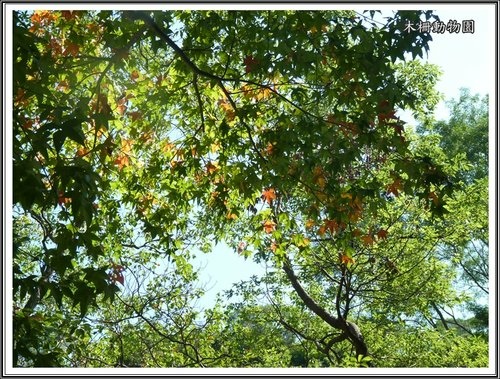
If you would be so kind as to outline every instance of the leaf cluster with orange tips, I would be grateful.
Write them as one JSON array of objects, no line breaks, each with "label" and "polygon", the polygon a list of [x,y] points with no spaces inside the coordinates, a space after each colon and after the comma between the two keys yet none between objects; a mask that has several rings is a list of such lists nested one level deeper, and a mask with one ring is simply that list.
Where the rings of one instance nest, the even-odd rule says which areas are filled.
[{"label": "leaf cluster with orange tips", "polygon": [[235,111],[232,106],[230,102],[226,99],[219,99],[217,104],[221,107],[226,114],[227,121],[233,121],[236,115]]},{"label": "leaf cluster with orange tips", "polygon": [[58,19],[59,15],[52,11],[46,10],[37,10],[32,14],[30,18],[32,25],[28,30],[38,36],[42,35],[46,30],[44,29]]},{"label": "leaf cluster with orange tips", "polygon": [[64,205],[65,206],[68,204],[70,204],[72,200],[70,197],[66,197],[64,192],[60,191],[59,190],[58,197],[58,204],[62,206]]},{"label": "leaf cluster with orange tips", "polygon": [[243,96],[248,99],[253,99],[257,101],[258,101],[269,98],[270,97],[272,93],[271,89],[264,87],[252,88],[248,85],[244,85],[241,89],[243,93]]},{"label": "leaf cluster with orange tips", "polygon": [[118,167],[121,170],[130,164],[129,155],[132,148],[133,142],[133,140],[125,139],[123,139],[121,145],[121,151],[117,158],[116,158],[114,162]]},{"label": "leaf cluster with orange tips", "polygon": [[322,190],[325,188],[327,180],[326,181],[326,176],[322,167],[318,166],[316,166],[313,171],[313,182],[318,185],[318,187]]}]

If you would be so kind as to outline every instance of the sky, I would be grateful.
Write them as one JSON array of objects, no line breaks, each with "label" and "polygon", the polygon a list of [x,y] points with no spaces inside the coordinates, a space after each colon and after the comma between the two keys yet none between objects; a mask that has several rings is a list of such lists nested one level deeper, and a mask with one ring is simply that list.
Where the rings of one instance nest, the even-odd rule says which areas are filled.
[{"label": "sky", "polygon": [[[495,53],[496,49],[495,32],[495,9],[492,5],[476,4],[450,4],[445,6],[433,5],[433,9],[444,23],[454,19],[461,24],[463,20],[474,20],[474,33],[451,33],[447,32],[443,34],[433,33],[428,56],[423,55],[425,60],[440,67],[443,73],[437,87],[447,100],[458,98],[460,88],[469,88],[472,94],[490,95],[490,115],[494,114],[492,107],[495,103]],[[202,306],[212,304],[218,292],[230,289],[235,282],[248,279],[252,275],[264,273],[264,267],[253,262],[250,258],[246,260],[231,249],[221,243],[209,254],[201,254],[195,264],[202,269],[200,275],[200,284],[206,288],[207,292],[200,302]],[[435,115],[438,120],[448,119],[449,115],[445,102],[443,100],[436,108]],[[401,117],[411,125],[411,116],[405,113]],[[389,9],[378,5],[376,9]],[[412,5],[413,9],[419,8],[417,5]],[[490,151],[494,151],[491,147],[495,145],[490,144]],[[491,124],[490,130],[494,129]]]}]

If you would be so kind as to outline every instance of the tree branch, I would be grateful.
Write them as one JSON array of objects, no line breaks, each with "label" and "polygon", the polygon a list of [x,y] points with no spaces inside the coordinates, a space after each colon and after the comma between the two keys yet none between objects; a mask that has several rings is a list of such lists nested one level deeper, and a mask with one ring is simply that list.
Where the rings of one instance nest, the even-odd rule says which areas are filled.
[{"label": "tree branch", "polygon": [[357,355],[368,356],[368,350],[360,331],[356,324],[339,318],[336,318],[331,315],[322,307],[315,302],[304,289],[299,282],[294,272],[289,258],[285,256],[283,265],[283,269],[297,294],[308,308],[332,327],[343,331],[347,333],[349,339],[355,347]]},{"label": "tree branch", "polygon": [[438,315],[443,325],[446,330],[450,330],[449,329],[448,325],[442,313],[433,300],[431,303],[431,305]]}]

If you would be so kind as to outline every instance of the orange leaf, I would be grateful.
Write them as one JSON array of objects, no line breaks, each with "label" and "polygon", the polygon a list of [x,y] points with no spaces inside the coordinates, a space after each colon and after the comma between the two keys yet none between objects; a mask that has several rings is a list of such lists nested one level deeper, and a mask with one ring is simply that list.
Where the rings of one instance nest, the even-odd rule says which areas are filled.
[{"label": "orange leaf", "polygon": [[264,230],[268,234],[273,232],[275,229],[276,224],[274,221],[270,220],[266,220],[263,224]]},{"label": "orange leaf", "polygon": [[81,157],[86,155],[87,153],[88,155],[88,150],[86,150],[86,149],[82,147],[77,150],[76,156]]},{"label": "orange leaf", "polygon": [[232,220],[234,220],[238,218],[238,216],[230,211],[228,211],[227,215],[226,213],[226,218]]},{"label": "orange leaf", "polygon": [[305,224],[306,229],[310,229],[315,225],[315,221],[311,219],[308,219]]},{"label": "orange leaf", "polygon": [[356,228],[356,229],[353,230],[351,234],[353,235],[351,236],[358,237],[361,235],[361,231],[360,230]]},{"label": "orange leaf", "polygon": [[63,92],[68,90],[69,89],[69,85],[67,81],[65,80],[61,80],[57,85],[56,89],[59,91]]},{"label": "orange leaf", "polygon": [[120,170],[124,167],[129,165],[129,159],[127,155],[122,154],[116,158],[114,162],[118,167]]},{"label": "orange leaf", "polygon": [[31,17],[31,19],[32,23],[40,25],[47,25],[56,20],[57,20],[58,16],[51,11],[45,10],[41,10],[39,11],[35,11]]},{"label": "orange leaf", "polygon": [[369,246],[369,245],[373,245],[375,242],[372,236],[370,235],[364,235],[366,236],[362,236],[361,239],[364,245]]},{"label": "orange leaf", "polygon": [[55,38],[51,38],[49,45],[49,47],[51,51],[52,57],[57,57],[61,55],[62,53],[62,47],[59,41]]},{"label": "orange leaf", "polygon": [[380,239],[385,239],[387,238],[387,234],[388,234],[387,230],[381,229],[377,232],[377,237]]},{"label": "orange leaf", "polygon": [[154,133],[152,130],[150,130],[142,133],[139,139],[140,139],[140,141],[146,144],[147,144],[153,141]]},{"label": "orange leaf", "polygon": [[71,55],[71,56],[75,57],[78,55],[80,48],[77,44],[70,42],[68,42],[65,47],[63,54],[65,56]]},{"label": "orange leaf", "polygon": [[394,182],[387,187],[387,192],[390,193],[395,194],[393,195],[398,196],[399,192],[402,188],[402,186],[401,179],[398,178],[394,180]]},{"label": "orange leaf", "polygon": [[326,185],[326,180],[324,176],[317,177],[315,181],[316,183],[320,189],[324,189]]},{"label": "orange leaf", "polygon": [[265,154],[270,156],[274,154],[275,150],[275,142],[274,144],[270,142],[269,142],[265,150]]},{"label": "orange leaf", "polygon": [[276,198],[276,194],[274,188],[270,188],[265,190],[262,192],[262,197],[267,203],[271,204],[272,200],[275,200]]},{"label": "orange leaf", "polygon": [[170,142],[166,142],[162,148],[163,152],[167,153],[171,152],[175,150],[176,145]]},{"label": "orange leaf", "polygon": [[76,18],[78,14],[78,12],[76,11],[61,11],[62,16],[64,17],[66,21],[69,21]]},{"label": "orange leaf", "polygon": [[336,220],[330,220],[328,219],[324,221],[324,224],[320,230],[323,229],[323,235],[326,230],[330,231],[332,234],[337,232],[343,228],[342,222],[340,225]]},{"label": "orange leaf", "polygon": [[134,112],[129,112],[128,115],[130,117],[132,121],[135,121],[141,118],[142,118],[142,113],[138,111],[132,111]]},{"label": "orange leaf", "polygon": [[438,205],[439,203],[439,199],[435,192],[431,192],[428,194],[428,198],[432,200],[435,205]]},{"label": "orange leaf", "polygon": [[127,108],[125,105],[118,105],[117,108],[118,112],[120,115],[124,115],[125,112]]},{"label": "orange leaf", "polygon": [[245,72],[248,73],[252,71],[258,66],[260,62],[255,58],[251,55],[247,55],[244,59],[245,68]]},{"label": "orange leaf", "polygon": [[34,122],[31,120],[26,120],[22,126],[23,129],[32,129],[33,125]]},{"label": "orange leaf", "polygon": [[319,229],[318,231],[318,235],[323,236],[326,232],[326,228],[323,224]]},{"label": "orange leaf", "polygon": [[319,176],[324,174],[324,172],[321,166],[316,166],[313,171],[314,176]]},{"label": "orange leaf", "polygon": [[139,78],[139,72],[136,70],[134,70],[131,74],[131,79],[134,81]]},{"label": "orange leaf", "polygon": [[208,174],[212,174],[217,170],[217,166],[213,164],[210,161],[206,166],[206,170]]},{"label": "orange leaf", "polygon": [[111,280],[116,283],[117,282],[123,285],[124,285],[124,277],[121,271],[119,270],[115,271],[111,274]]},{"label": "orange leaf", "polygon": [[355,262],[353,258],[345,254],[342,254],[341,257],[341,263],[344,264],[349,265],[354,263]]},{"label": "orange leaf", "polygon": [[235,112],[230,102],[226,99],[219,99],[218,101],[218,105],[223,109],[226,114],[228,121],[232,121],[235,117]]},{"label": "orange leaf", "polygon": [[121,143],[122,147],[122,149],[121,149],[123,153],[128,153],[130,152],[133,145],[134,141],[129,139],[122,139]]},{"label": "orange leaf", "polygon": [[325,189],[324,188],[326,184],[326,178],[324,172],[324,171],[321,166],[316,166],[313,171],[313,182],[319,186],[320,188],[321,189]]}]

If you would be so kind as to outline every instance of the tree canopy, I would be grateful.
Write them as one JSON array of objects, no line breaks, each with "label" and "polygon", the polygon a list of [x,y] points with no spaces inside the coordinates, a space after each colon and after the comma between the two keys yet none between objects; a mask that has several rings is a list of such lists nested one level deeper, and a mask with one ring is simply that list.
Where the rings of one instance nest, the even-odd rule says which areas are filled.
[{"label": "tree canopy", "polygon": [[[449,249],[481,242],[487,251],[486,155],[480,142],[465,155],[457,153],[462,142],[483,133],[487,113],[471,121],[471,133],[461,131],[462,103],[453,103],[451,123],[438,123],[432,133],[412,130],[398,115],[399,110],[411,110],[418,119],[427,119],[440,98],[434,89],[440,69],[417,60],[430,49],[431,34],[406,32],[404,24],[438,19],[431,11],[399,11],[378,22],[377,12],[329,11],[52,11],[14,12],[13,49],[13,176],[14,366],[127,367],[215,367],[486,366],[488,345],[483,333],[463,322],[443,315],[470,299],[456,285],[458,263],[466,272],[476,265],[465,256]],[[202,311],[195,307],[203,289],[196,286],[198,275],[191,262],[197,251],[208,253],[221,242],[245,258],[267,263],[267,274],[237,286],[225,299]],[[468,160],[483,157],[472,174]],[[230,303],[231,295],[240,295],[240,301]]]}]

